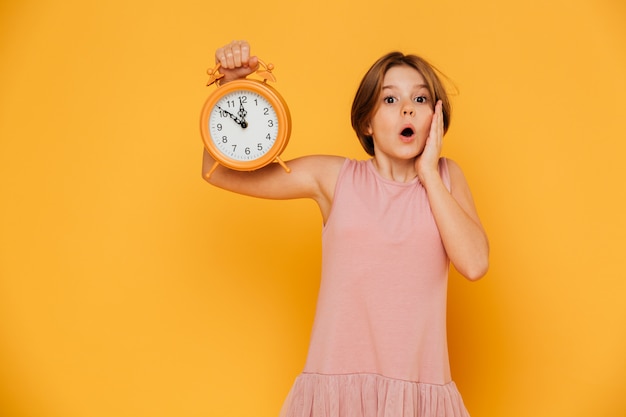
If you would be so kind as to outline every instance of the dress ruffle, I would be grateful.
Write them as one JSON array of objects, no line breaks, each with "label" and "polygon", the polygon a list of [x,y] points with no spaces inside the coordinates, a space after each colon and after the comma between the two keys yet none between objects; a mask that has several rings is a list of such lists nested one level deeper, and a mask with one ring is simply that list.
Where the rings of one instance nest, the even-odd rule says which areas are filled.
[{"label": "dress ruffle", "polygon": [[323,375],[319,374],[303,373],[296,380],[284,403],[280,417],[469,417],[460,394],[454,382],[441,385],[399,380],[373,374]]}]

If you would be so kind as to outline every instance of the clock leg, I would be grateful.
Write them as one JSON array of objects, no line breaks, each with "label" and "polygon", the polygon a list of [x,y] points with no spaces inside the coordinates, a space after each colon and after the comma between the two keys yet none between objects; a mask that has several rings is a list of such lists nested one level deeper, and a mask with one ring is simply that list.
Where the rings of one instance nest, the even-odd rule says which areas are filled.
[{"label": "clock leg", "polygon": [[205,178],[208,180],[212,174],[217,168],[219,166],[219,162],[216,161],[211,168],[205,175]]},{"label": "clock leg", "polygon": [[280,164],[285,170],[288,173],[292,172],[291,171],[291,170],[278,156],[276,159],[276,162]]}]

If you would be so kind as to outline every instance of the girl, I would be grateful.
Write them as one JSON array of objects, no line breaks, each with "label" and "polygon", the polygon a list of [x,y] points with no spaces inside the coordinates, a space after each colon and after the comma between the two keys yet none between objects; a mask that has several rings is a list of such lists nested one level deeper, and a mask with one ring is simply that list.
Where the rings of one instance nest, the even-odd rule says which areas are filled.
[{"label": "girl", "polygon": [[[356,94],[352,108],[352,126],[370,159],[358,161],[337,156],[305,156],[289,162],[290,175],[275,163],[253,172],[232,171],[220,166],[210,177],[210,184],[242,194],[271,199],[311,198],[317,202],[323,219],[322,244],[322,278],[308,356],[303,372],[297,378],[283,406],[280,417],[452,417],[469,416],[450,374],[446,332],[446,294],[449,263],[471,281],[481,278],[488,269],[488,242],[463,173],[456,163],[440,156],[443,137],[450,123],[450,105],[444,88],[433,68],[420,57],[395,52],[380,58],[365,75]],[[216,50],[216,61],[220,63],[225,82],[246,76],[256,70],[258,63],[246,41],[235,41]],[[203,175],[211,168],[214,161],[204,150]]]}]

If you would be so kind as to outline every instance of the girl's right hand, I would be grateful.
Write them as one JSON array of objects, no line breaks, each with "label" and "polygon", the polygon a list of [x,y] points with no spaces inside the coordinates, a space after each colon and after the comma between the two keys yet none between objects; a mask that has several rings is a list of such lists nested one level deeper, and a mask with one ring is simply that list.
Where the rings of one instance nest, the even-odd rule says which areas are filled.
[{"label": "girl's right hand", "polygon": [[215,53],[215,59],[216,63],[220,63],[220,71],[224,76],[221,81],[223,83],[246,77],[257,70],[258,66],[258,58],[255,56],[250,56],[250,44],[246,41],[233,41],[226,45],[217,49]]}]

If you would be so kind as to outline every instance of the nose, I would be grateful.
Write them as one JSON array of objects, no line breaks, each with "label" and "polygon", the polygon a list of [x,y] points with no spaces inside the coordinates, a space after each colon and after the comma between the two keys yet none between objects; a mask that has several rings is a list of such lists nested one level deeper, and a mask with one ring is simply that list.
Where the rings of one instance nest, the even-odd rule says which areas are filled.
[{"label": "nose", "polygon": [[407,103],[403,106],[402,111],[403,116],[414,116],[415,113],[415,109],[412,103]]}]

